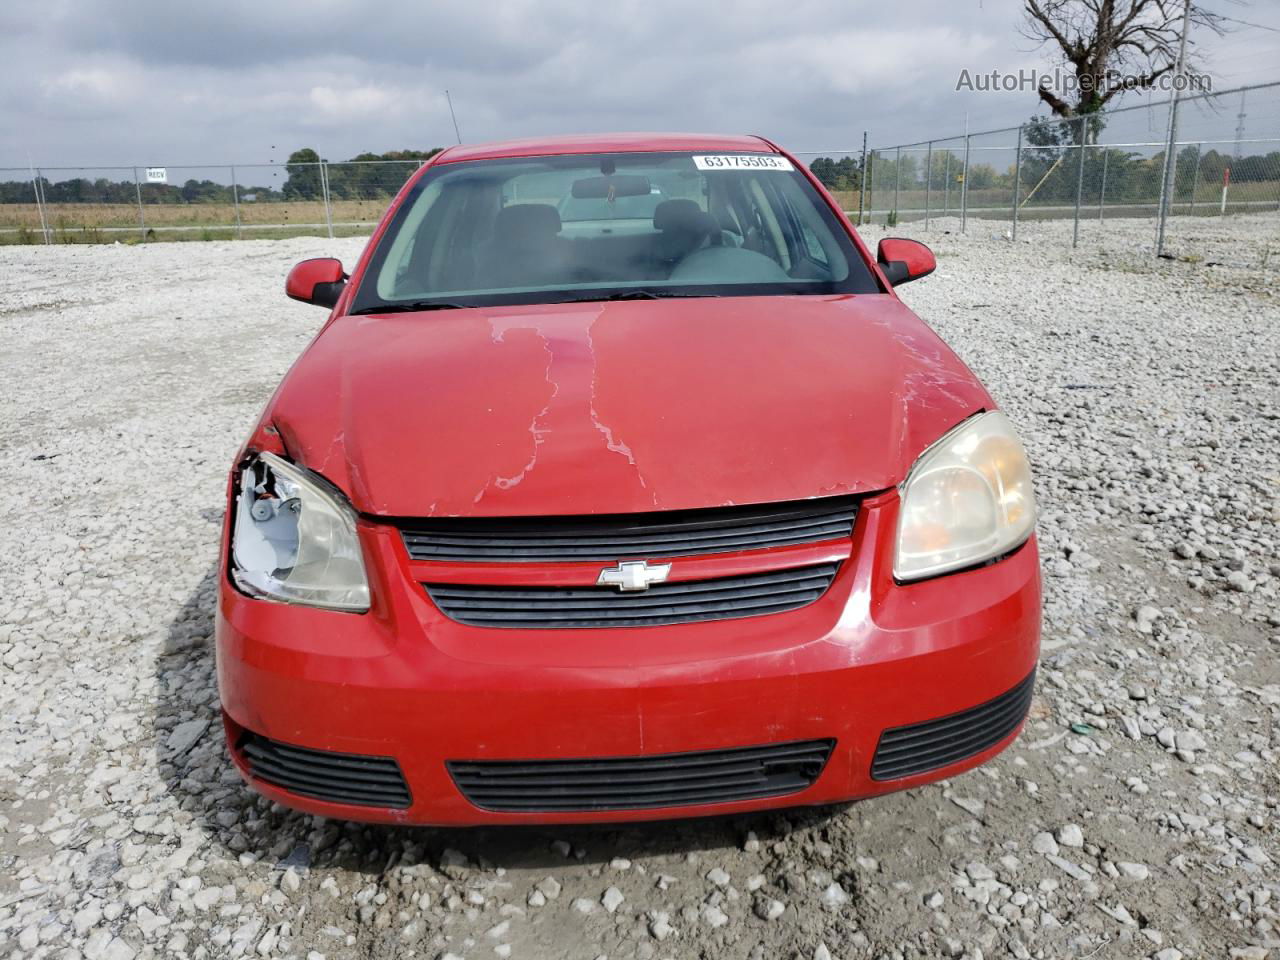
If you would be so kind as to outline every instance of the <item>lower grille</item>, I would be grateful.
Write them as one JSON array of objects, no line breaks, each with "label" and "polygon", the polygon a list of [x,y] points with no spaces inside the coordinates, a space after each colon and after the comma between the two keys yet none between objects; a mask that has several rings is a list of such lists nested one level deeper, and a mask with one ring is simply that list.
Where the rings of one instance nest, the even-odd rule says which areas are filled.
[{"label": "lower grille", "polygon": [[814,783],[822,771],[836,741],[816,740],[702,752],[615,758],[515,761],[449,761],[447,767],[460,791],[475,807],[498,812],[576,812],[613,811],[733,802],[786,795],[804,790]]},{"label": "lower grille", "polygon": [[446,616],[461,623],[487,627],[540,628],[634,627],[749,617],[792,610],[816,601],[828,588],[839,566],[834,563],[728,578],[655,584],[643,592],[621,593],[611,587],[515,587],[462,584],[427,584],[429,597]]},{"label": "lower grille", "polygon": [[909,776],[948,765],[982,752],[1003,740],[1016,729],[1026,715],[1032,699],[1035,671],[1009,691],[983,704],[961,712],[926,722],[887,730],[882,734],[873,759],[871,775],[874,780],[888,780]]},{"label": "lower grille", "polygon": [[316,750],[281,743],[251,732],[245,732],[237,744],[253,777],[303,796],[334,803],[395,808],[404,808],[410,805],[410,793],[395,758],[357,755]]}]

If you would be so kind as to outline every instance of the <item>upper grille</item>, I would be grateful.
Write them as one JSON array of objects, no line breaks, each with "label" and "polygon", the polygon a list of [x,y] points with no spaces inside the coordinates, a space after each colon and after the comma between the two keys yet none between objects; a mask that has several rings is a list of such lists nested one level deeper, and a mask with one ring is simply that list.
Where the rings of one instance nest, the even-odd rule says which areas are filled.
[{"label": "upper grille", "polygon": [[634,559],[684,556],[765,548],[850,537],[857,509],[857,498],[846,496],[780,503],[639,514],[545,517],[416,519],[399,521],[408,554],[415,560],[534,562]]},{"label": "upper grille", "polygon": [[809,788],[821,774],[835,742],[831,739],[689,753],[629,757],[514,761],[450,761],[446,765],[458,788],[471,803],[486,810],[509,812],[559,812],[624,810],[731,802],[785,795]]},{"label": "upper grille", "polygon": [[246,731],[237,743],[252,776],[297,794],[333,803],[398,808],[410,806],[410,793],[395,758],[336,753],[289,745]]},{"label": "upper grille", "polygon": [[735,577],[655,584],[643,592],[621,593],[610,587],[513,587],[464,584],[426,584],[430,598],[445,615],[464,624],[493,627],[530,628],[632,627],[748,617],[792,610],[814,602],[828,588],[839,566],[833,563]]},{"label": "upper grille", "polygon": [[872,778],[878,780],[887,780],[909,776],[948,765],[977,754],[1000,742],[1016,729],[1028,711],[1033,693],[1035,671],[1009,691],[985,703],[961,712],[926,722],[887,730],[882,734],[872,762]]}]

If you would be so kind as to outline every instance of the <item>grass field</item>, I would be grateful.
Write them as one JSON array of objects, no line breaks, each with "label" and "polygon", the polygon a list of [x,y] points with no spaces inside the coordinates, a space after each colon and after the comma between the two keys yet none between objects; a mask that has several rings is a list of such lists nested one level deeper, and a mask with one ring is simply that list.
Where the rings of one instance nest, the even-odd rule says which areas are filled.
[{"label": "grass field", "polygon": [[[138,206],[130,204],[46,204],[44,214],[58,242],[108,242],[141,236]],[[236,233],[237,213],[233,204],[166,204],[144,205],[142,211],[146,227],[156,231],[155,239],[182,239],[185,233],[195,234],[186,239],[202,239],[206,230],[218,239]],[[315,225],[325,226],[325,207],[321,200],[266,203],[240,203],[239,221],[248,236],[269,237],[316,233]],[[0,242],[39,242],[40,218],[36,204],[0,204]],[[385,211],[390,199],[377,200],[342,200],[333,202],[332,219],[335,224],[374,224]],[[34,234],[32,239],[19,239],[19,234]]]},{"label": "grass field", "polygon": [[[896,207],[900,212],[924,212],[927,201],[930,211],[959,213],[961,198],[959,187],[953,183],[949,191],[937,188],[927,192],[921,188],[897,190]],[[1280,180],[1232,184],[1228,194],[1228,210],[1236,206],[1237,211],[1265,209],[1268,203],[1280,207]],[[1009,210],[1012,205],[1012,188],[969,189],[967,200],[969,209],[978,211],[1002,208]],[[1194,211],[1207,214],[1218,209],[1221,197],[1221,186],[1215,183],[1203,182],[1197,185],[1194,200]],[[1027,194],[1033,185],[1022,184],[1023,211],[1041,208],[1071,208],[1074,204],[1074,194],[1070,198],[1034,196],[1027,202]],[[1142,208],[1148,216],[1159,202],[1158,195],[1135,198],[1123,198],[1107,195],[1104,200],[1107,208]],[[895,192],[891,183],[886,187],[877,186],[870,196],[870,204],[877,212],[895,208]],[[1082,207],[1097,208],[1101,184],[1085,181],[1081,195]],[[858,210],[859,196],[857,191],[834,191],[835,196],[846,210]],[[1192,209],[1191,191],[1182,190],[1174,198],[1175,211],[1180,214]]]}]

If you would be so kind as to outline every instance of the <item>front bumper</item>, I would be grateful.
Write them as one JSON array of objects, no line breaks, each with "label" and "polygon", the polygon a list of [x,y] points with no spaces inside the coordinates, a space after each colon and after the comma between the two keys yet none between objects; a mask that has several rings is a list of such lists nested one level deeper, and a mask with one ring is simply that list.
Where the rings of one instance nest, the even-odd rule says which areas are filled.
[{"label": "front bumper", "polygon": [[[217,623],[218,680],[233,760],[255,789],[284,804],[334,818],[439,825],[630,820],[728,813],[788,805],[816,805],[874,796],[950,776],[984,762],[1009,744],[1016,733],[948,765],[893,779],[874,779],[871,765],[883,731],[968,711],[1014,689],[1033,672],[1038,654],[1041,609],[1038,558],[1034,539],[996,564],[909,585],[892,582],[891,559],[898,500],[892,492],[864,500],[850,541],[678,561],[710,576],[761,566],[841,561],[841,567],[827,594],[801,610],[753,618],[625,629],[523,630],[470,627],[448,620],[432,605],[420,583],[431,574],[410,561],[394,527],[361,523],[374,603],[370,613],[354,616],[244,597],[222,575]],[[448,773],[447,762],[639,757],[815,740],[836,741],[813,785],[788,795],[729,802],[603,811],[497,812],[469,803]],[[397,808],[326,802],[287,791],[251,776],[240,745],[245,731],[301,748],[395,759],[407,784],[410,801]],[[504,573],[496,569],[476,571],[477,583]]]}]

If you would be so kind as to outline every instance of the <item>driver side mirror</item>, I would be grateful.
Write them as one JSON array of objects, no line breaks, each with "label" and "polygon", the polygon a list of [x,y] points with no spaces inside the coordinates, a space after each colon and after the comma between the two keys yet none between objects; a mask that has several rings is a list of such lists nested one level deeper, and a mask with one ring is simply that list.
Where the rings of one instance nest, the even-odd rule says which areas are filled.
[{"label": "driver side mirror", "polygon": [[877,259],[880,267],[891,287],[927,276],[936,269],[936,259],[931,250],[925,245],[916,241],[900,238],[885,238],[878,244]]},{"label": "driver side mirror", "polygon": [[339,260],[331,258],[307,259],[295,265],[288,274],[285,286],[287,296],[296,300],[332,309],[337,302],[344,288],[347,277]]}]

